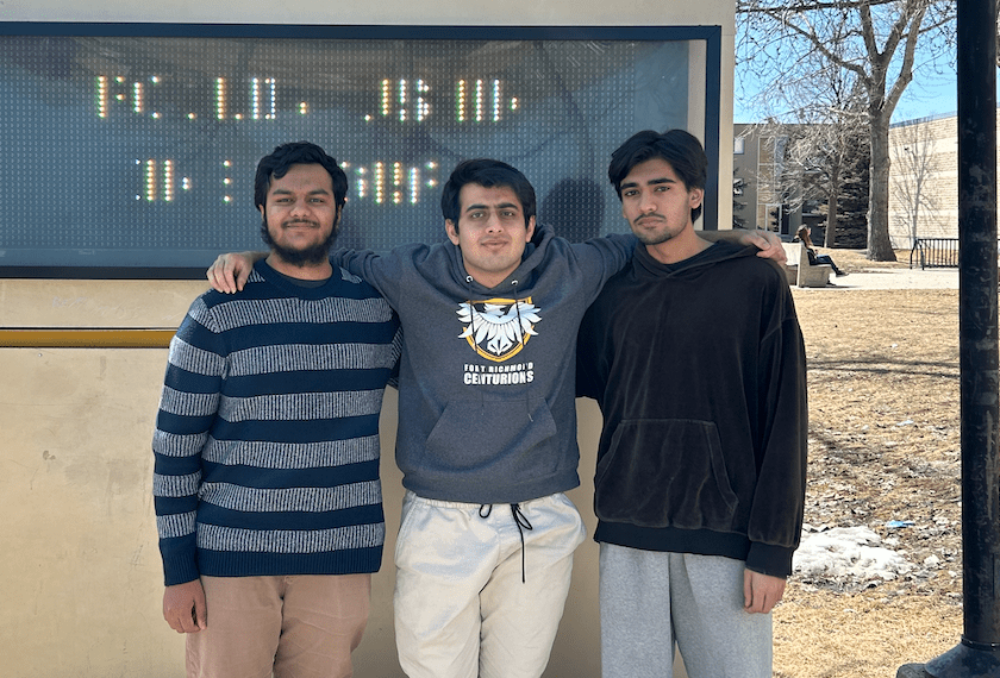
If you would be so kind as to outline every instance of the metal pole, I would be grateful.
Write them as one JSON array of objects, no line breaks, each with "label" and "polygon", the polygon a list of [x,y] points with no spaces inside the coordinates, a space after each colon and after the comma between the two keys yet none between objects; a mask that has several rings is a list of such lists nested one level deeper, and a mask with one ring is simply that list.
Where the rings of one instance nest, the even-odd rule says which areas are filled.
[{"label": "metal pole", "polygon": [[960,272],[959,276],[963,566],[964,627],[960,645],[926,664],[926,672],[935,678],[1000,676],[1000,457],[998,420],[1000,416],[1000,382],[998,348],[998,303],[996,193],[996,0],[957,0]]}]

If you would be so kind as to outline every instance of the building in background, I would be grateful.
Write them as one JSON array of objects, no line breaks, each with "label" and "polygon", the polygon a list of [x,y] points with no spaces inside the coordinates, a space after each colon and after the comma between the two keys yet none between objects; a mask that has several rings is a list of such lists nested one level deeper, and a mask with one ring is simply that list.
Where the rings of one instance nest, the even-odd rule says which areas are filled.
[{"label": "building in background", "polygon": [[[809,227],[812,240],[819,245],[859,248],[865,247],[867,232],[868,157],[864,138],[846,137],[843,127],[771,123],[734,125],[733,226],[764,228],[791,239],[801,226]],[[825,239],[830,204],[834,204],[836,228],[832,242]]]},{"label": "building in background", "polygon": [[889,137],[891,165],[890,173],[889,222],[891,244],[896,249],[910,249],[917,238],[958,238],[958,159],[957,114],[948,114],[901,122],[890,126]]},{"label": "building in background", "polygon": [[756,228],[770,230],[790,239],[803,223],[811,227],[826,220],[819,201],[804,194],[800,184],[789,184],[786,175],[785,153],[791,140],[787,134],[772,134],[759,124],[734,124],[733,195],[733,227]]}]

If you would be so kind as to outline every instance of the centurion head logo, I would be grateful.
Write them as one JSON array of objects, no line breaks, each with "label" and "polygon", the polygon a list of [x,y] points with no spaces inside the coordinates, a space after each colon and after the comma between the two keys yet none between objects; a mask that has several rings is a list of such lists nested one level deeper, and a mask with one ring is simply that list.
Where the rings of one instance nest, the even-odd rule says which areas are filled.
[{"label": "centurion head logo", "polygon": [[467,324],[459,338],[464,338],[478,355],[495,362],[503,362],[518,354],[526,344],[530,337],[537,334],[534,330],[535,324],[541,321],[538,308],[533,305],[531,298],[518,300],[512,299],[491,299],[480,302],[467,302],[460,304],[457,313],[461,322]]}]

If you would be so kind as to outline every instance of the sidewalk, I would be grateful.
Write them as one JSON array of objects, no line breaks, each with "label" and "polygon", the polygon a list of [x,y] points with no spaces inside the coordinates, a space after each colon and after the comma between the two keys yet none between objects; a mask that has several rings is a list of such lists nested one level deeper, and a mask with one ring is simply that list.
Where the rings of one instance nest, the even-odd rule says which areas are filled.
[{"label": "sidewalk", "polygon": [[791,289],[802,292],[826,292],[832,290],[871,289],[958,289],[959,273],[957,269],[901,269],[868,269],[841,277],[831,277],[830,284],[823,288],[800,288],[793,285]]}]

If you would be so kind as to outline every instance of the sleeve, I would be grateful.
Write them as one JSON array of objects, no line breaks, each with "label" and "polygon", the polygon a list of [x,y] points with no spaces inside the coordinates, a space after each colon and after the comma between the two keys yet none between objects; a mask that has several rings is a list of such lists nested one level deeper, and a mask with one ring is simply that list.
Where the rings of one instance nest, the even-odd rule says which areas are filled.
[{"label": "sleeve", "polygon": [[608,361],[605,354],[605,341],[606,319],[603,319],[600,310],[602,305],[599,300],[588,309],[581,323],[577,339],[576,384],[576,397],[590,397],[602,403],[606,386]]},{"label": "sleeve", "polygon": [[401,324],[397,324],[396,331],[392,343],[392,356],[393,365],[391,374],[388,381],[388,385],[398,390],[399,386],[400,363],[402,342],[402,328]]},{"label": "sleeve", "polygon": [[359,277],[377,290],[390,304],[394,309],[398,309],[402,265],[400,254],[396,252],[381,254],[371,251],[339,250],[331,254],[331,264],[335,267],[342,267],[354,275]]},{"label": "sleeve", "polygon": [[582,269],[587,272],[590,288],[584,291],[589,295],[588,303],[592,302],[600,292],[606,282],[628,264],[639,241],[632,235],[612,234],[604,237],[591,239],[583,243],[578,243],[571,246]]},{"label": "sleeve", "polygon": [[158,412],[152,446],[154,457],[153,494],[160,550],[163,561],[165,584],[169,586],[195,580],[199,577],[196,541],[196,520],[201,482],[201,454],[216,416],[226,362],[219,334],[204,325],[208,313],[203,298],[199,298],[192,306],[170,345],[165,379]]},{"label": "sleeve", "polygon": [[808,435],[808,413],[805,352],[803,339],[789,292],[779,287],[778,298],[785,297],[783,321],[764,339],[759,369],[761,403],[758,409],[760,420],[759,471],[748,531],[751,544],[746,566],[753,571],[775,576],[788,576],[792,569],[792,556],[800,541],[805,499]]}]

